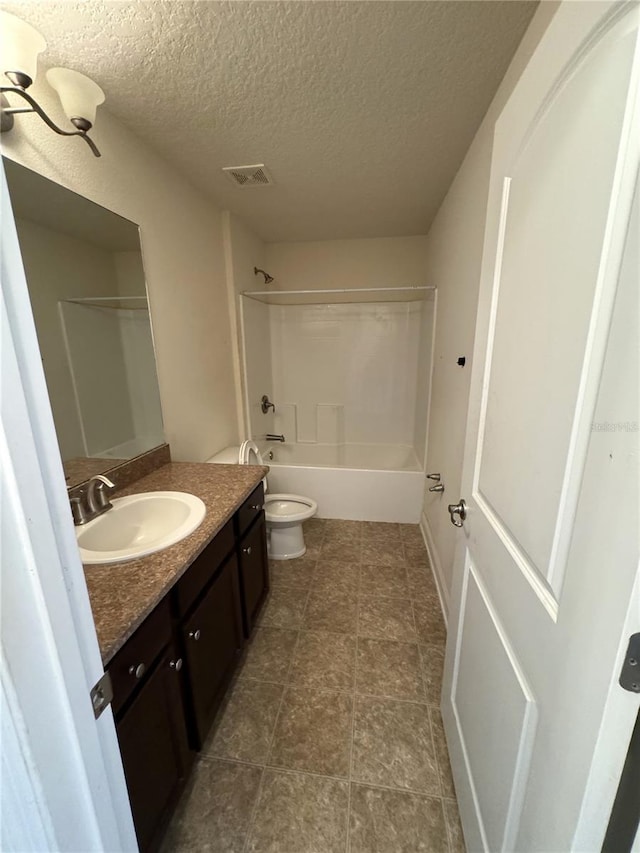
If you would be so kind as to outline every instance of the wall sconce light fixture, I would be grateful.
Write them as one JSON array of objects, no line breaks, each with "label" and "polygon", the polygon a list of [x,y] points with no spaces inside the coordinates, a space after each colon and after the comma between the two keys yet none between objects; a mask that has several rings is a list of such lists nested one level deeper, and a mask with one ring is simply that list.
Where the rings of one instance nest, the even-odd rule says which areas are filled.
[{"label": "wall sconce light fixture", "polygon": [[[17,17],[6,12],[0,12],[0,56],[2,63],[1,73],[10,81],[11,85],[0,85],[1,114],[0,133],[12,130],[15,115],[26,113],[36,113],[56,133],[65,136],[80,136],[89,146],[96,157],[101,157],[100,151],[87,134],[95,121],[97,107],[104,102],[105,96],[101,88],[92,80],[79,72],[64,68],[51,68],[46,73],[47,81],[58,94],[65,114],[76,129],[72,131],[63,129],[57,126],[32,96],[26,91],[36,78],[38,57],[46,48],[46,41],[38,31]],[[7,96],[15,96],[27,102],[28,106],[12,106]]]}]

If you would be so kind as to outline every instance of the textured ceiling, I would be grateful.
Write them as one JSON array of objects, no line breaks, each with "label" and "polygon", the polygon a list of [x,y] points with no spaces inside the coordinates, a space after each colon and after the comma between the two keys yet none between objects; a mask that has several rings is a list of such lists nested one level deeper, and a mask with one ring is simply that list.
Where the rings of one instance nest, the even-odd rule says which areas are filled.
[{"label": "textured ceiling", "polygon": [[[106,90],[108,110],[161,153],[218,204],[237,213],[268,241],[308,240],[426,233],[537,5],[519,0],[447,0],[440,2],[366,2],[337,0],[306,2],[191,2],[187,0],[51,2],[1,2],[1,6],[35,25],[48,40],[47,64],[64,64],[91,75]],[[223,166],[263,163],[269,168],[276,184],[268,188],[244,189],[233,187],[219,169]]]}]

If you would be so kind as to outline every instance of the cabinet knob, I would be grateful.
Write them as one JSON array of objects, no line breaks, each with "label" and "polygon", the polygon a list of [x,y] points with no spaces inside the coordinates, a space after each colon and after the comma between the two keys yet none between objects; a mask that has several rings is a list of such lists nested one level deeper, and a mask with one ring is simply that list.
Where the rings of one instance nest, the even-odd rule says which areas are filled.
[{"label": "cabinet knob", "polygon": [[195,631],[189,632],[189,638],[191,638],[195,641],[199,640],[201,636],[201,632],[200,629],[196,629]]},{"label": "cabinet knob", "polygon": [[140,679],[146,671],[145,663],[141,663],[137,665],[131,665],[128,670],[130,675],[135,675],[136,679]]},{"label": "cabinet knob", "polygon": [[245,553],[248,555],[250,555],[252,551],[252,547],[250,546],[247,547],[242,549],[243,553]]},{"label": "cabinet knob", "polygon": [[260,504],[255,504],[257,505],[252,505],[252,507],[251,508],[256,511],[261,511],[264,507],[264,506]]},{"label": "cabinet knob", "polygon": [[171,660],[169,664],[169,666],[177,671],[181,671],[183,664],[182,658],[178,658],[177,660]]}]

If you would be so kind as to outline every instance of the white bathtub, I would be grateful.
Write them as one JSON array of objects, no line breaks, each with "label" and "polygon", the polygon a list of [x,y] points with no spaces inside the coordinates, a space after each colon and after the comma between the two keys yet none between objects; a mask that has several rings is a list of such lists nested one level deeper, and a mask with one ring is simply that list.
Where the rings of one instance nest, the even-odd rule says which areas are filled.
[{"label": "white bathtub", "polygon": [[413,448],[404,446],[351,444],[337,445],[260,443],[263,454],[271,450],[275,456],[272,461],[264,460],[270,465],[269,488],[272,493],[281,492],[305,495],[318,502],[317,517],[375,521],[419,523],[423,499],[424,475]]}]

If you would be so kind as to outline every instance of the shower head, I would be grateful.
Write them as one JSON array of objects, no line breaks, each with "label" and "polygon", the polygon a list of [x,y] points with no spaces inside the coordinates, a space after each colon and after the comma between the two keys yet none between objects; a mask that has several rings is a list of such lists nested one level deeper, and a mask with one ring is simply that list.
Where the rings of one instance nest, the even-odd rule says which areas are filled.
[{"label": "shower head", "polygon": [[262,274],[264,277],[265,285],[270,283],[274,281],[274,278],[265,271],[254,266],[254,275]]}]

